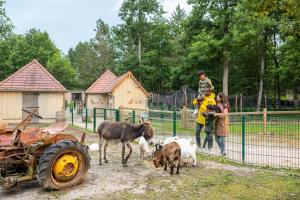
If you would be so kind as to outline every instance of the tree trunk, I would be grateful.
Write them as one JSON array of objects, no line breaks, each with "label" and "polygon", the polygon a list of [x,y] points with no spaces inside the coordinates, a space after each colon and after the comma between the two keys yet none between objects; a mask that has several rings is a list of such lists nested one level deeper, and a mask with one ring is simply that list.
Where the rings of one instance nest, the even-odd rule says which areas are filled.
[{"label": "tree trunk", "polygon": [[227,97],[228,95],[228,81],[229,65],[229,61],[227,57],[225,57],[223,63],[223,92]]},{"label": "tree trunk", "polygon": [[[228,55],[228,45],[230,44],[225,44],[223,50],[223,85],[223,92],[227,97],[228,95],[228,82],[229,64],[229,59],[227,53]],[[228,31],[229,26],[229,22],[230,22],[228,15],[229,14],[226,14],[224,20],[224,27],[223,38],[224,38],[228,35],[229,29]],[[227,13],[228,7],[229,7],[228,2],[229,1],[224,1],[224,12]]]},{"label": "tree trunk", "polygon": [[141,56],[141,37],[139,34],[138,39],[138,56],[139,66],[141,66],[141,61],[142,63]]},{"label": "tree trunk", "polygon": [[261,104],[262,100],[263,88],[264,81],[263,78],[264,80],[265,64],[266,55],[265,48],[262,52],[261,57],[261,64],[260,77],[260,81],[259,90],[257,104],[257,111],[260,111]]},{"label": "tree trunk", "polygon": [[279,109],[280,107],[280,98],[281,95],[280,80],[279,68],[280,68],[279,62],[277,58],[276,51],[277,46],[276,35],[276,31],[275,33],[276,28],[274,28],[273,37],[273,43],[274,47],[273,56],[274,64],[276,69],[275,82],[275,91],[276,105],[276,109]]}]

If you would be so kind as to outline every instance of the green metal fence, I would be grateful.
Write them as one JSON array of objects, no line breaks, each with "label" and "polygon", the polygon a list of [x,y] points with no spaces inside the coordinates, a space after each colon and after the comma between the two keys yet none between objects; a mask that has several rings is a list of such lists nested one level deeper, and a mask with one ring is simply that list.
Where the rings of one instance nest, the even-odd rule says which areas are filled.
[{"label": "green metal fence", "polygon": [[[225,140],[225,148],[226,154],[225,158],[237,162],[254,165],[265,166],[300,169],[300,111],[276,111],[272,112],[258,112],[230,113],[229,119],[230,134]],[[129,123],[139,123],[142,117],[146,120],[150,121],[155,131],[154,142],[160,142],[169,137],[177,135],[181,138],[186,138],[195,141],[195,119],[193,118],[191,110],[177,111],[151,110],[133,109],[127,108],[115,109],[95,108],[92,110],[86,110],[87,115],[81,114],[79,120],[76,111],[72,109],[70,122],[76,126],[81,121],[81,127],[96,131],[97,126],[104,120],[119,121],[125,121]],[[216,156],[220,156],[220,151],[215,141],[214,142],[211,154]],[[201,140],[204,140],[205,134],[203,129],[201,133]]]},{"label": "green metal fence", "polygon": [[[286,111],[280,112],[273,112],[259,112],[237,113],[230,113],[229,120],[230,134],[225,140],[225,148],[226,154],[225,158],[237,162],[254,165],[300,169],[300,111]],[[195,124],[195,120],[192,115],[190,110],[186,112],[178,111],[149,110],[144,112],[148,113],[148,118],[151,122],[155,132],[154,140],[158,141],[162,141],[166,138],[176,135],[182,138],[194,140]],[[125,113],[123,108],[119,113],[122,113],[121,118],[124,122],[126,118],[131,120],[134,112],[136,123],[140,118],[140,112],[127,109]],[[220,151],[215,141],[211,153],[216,156],[220,156]],[[203,129],[201,133],[201,140],[204,140],[205,134]]]}]

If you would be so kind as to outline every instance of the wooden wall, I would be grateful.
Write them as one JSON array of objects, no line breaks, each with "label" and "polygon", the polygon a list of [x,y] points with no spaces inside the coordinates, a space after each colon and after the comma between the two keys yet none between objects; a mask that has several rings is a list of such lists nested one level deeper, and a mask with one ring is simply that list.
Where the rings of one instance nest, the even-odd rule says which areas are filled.
[{"label": "wooden wall", "polygon": [[9,120],[18,120],[22,118],[22,109],[21,111],[22,105],[22,93],[20,92],[0,92],[0,119]]},{"label": "wooden wall", "polygon": [[113,93],[114,97],[114,107],[116,108],[123,107],[127,107],[141,109],[146,109],[148,108],[147,101],[147,97],[140,87],[136,84],[131,77],[127,77],[114,91]]},{"label": "wooden wall", "polygon": [[[22,98],[23,94],[22,92],[0,92],[0,118],[12,123],[19,122],[22,118],[22,110],[21,110],[23,106]],[[39,93],[38,97],[39,115],[43,117],[44,119],[38,121],[41,122],[53,122],[56,117],[56,111],[60,111],[64,113],[64,93]]]},{"label": "wooden wall", "polygon": [[56,115],[56,112],[59,111],[64,112],[64,93],[39,93],[38,104],[40,108],[39,109],[39,114],[45,119],[55,119]]},{"label": "wooden wall", "polygon": [[108,106],[108,95],[106,94],[86,94],[86,101],[88,109],[93,109],[94,107],[99,108],[107,108]]}]

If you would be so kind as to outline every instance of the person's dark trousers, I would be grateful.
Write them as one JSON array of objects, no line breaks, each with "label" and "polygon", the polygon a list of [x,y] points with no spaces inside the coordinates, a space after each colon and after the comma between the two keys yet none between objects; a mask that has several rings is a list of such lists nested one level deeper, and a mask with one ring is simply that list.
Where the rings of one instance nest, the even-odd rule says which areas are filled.
[{"label": "person's dark trousers", "polygon": [[213,145],[213,133],[209,132],[206,132],[206,136],[204,140],[203,148],[205,148],[206,144],[207,142],[208,144],[208,149],[211,149]]},{"label": "person's dark trousers", "polygon": [[197,144],[200,149],[201,147],[201,139],[200,134],[202,129],[204,125],[199,123],[196,123],[196,128],[195,135]]},{"label": "person's dark trousers", "polygon": [[215,138],[218,145],[221,151],[221,154],[224,155],[225,155],[225,137],[223,136],[217,136],[216,134]]}]

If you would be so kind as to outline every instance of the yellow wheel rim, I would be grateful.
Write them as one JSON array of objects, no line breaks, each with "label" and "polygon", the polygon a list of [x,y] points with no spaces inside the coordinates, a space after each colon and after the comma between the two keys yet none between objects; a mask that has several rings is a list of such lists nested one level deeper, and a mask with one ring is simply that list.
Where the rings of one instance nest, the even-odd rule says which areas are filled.
[{"label": "yellow wheel rim", "polygon": [[78,161],[77,157],[72,155],[65,154],[58,159],[57,159],[54,165],[53,171],[55,176],[58,180],[63,180],[63,181],[71,179],[77,172],[78,168]]}]

